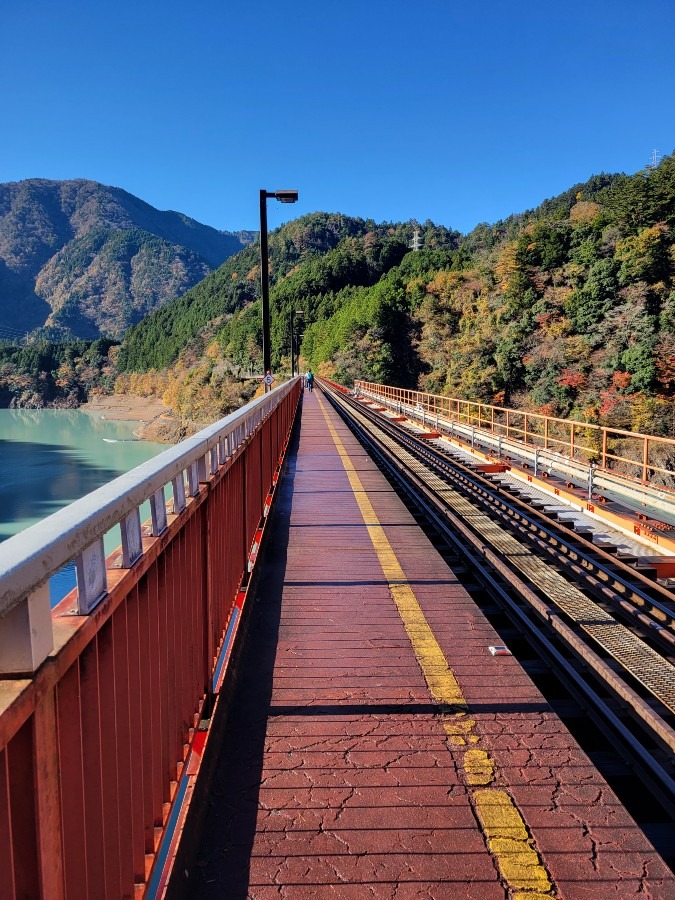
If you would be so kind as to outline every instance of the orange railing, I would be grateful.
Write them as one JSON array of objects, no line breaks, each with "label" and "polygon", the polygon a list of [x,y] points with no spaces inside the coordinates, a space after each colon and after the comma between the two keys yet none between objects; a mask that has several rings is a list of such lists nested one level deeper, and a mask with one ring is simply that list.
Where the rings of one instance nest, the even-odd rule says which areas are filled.
[{"label": "orange railing", "polygon": [[471,401],[360,381],[356,381],[355,390],[380,400],[394,408],[406,408],[500,436],[507,440],[519,441],[526,445],[562,454],[570,459],[597,466],[640,481],[675,487],[675,440],[658,436],[634,432]]},{"label": "orange railing", "polygon": [[[21,629],[35,612],[28,599],[40,596],[40,583],[70,558],[80,559],[81,583],[48,614],[38,613],[34,628],[51,631],[38,645],[54,645],[34,672],[7,674],[0,680],[0,898],[120,898],[141,895],[168,860],[158,855],[194,757],[200,720],[207,716],[222,666],[224,639],[240,605],[299,400],[300,384],[297,379],[191,440],[148,464],[139,479],[132,472],[103,489],[102,498],[118,491],[107,512],[77,519],[77,509],[92,509],[92,500],[50,516],[52,529],[62,527],[62,537],[51,537],[50,548],[26,550],[30,529],[23,544],[12,538],[0,547],[0,645],[5,627],[21,641]],[[109,528],[114,511],[127,530],[124,550],[107,557],[102,590],[85,615],[77,608],[87,604],[88,547],[97,546],[101,528]],[[141,546],[129,557],[139,502],[153,499],[153,523],[136,533]],[[173,502],[166,507],[157,484],[173,485]],[[8,651],[0,667],[16,657]]]}]

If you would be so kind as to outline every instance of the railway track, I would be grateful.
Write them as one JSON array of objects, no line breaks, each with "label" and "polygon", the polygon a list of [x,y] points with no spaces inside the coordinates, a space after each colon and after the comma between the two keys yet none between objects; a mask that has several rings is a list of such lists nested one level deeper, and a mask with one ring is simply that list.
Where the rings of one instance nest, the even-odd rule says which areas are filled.
[{"label": "railway track", "polygon": [[523,635],[602,732],[671,818],[675,818],[675,595],[667,582],[659,581],[654,570],[640,571],[609,548],[595,545],[590,534],[574,532],[572,523],[548,514],[545,505],[519,496],[511,483],[503,485],[490,466],[466,464],[439,441],[422,438],[356,400],[322,386],[323,391],[399,490],[426,520],[464,566],[470,582],[477,584],[479,593],[506,613],[512,625],[509,635]]}]

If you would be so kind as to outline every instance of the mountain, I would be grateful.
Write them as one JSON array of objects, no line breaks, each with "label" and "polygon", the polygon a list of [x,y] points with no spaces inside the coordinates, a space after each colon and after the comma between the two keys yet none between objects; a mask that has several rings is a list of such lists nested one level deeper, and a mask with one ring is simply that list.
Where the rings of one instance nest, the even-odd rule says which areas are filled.
[{"label": "mountain", "polygon": [[[359,378],[500,404],[627,429],[675,436],[675,156],[666,156],[659,165],[634,174],[600,174],[527,211],[491,225],[481,224],[465,237],[431,223],[380,223],[319,212],[287,224],[270,235],[272,361],[275,368],[287,367],[290,320],[295,310],[303,311],[302,357],[317,371],[347,385]],[[239,371],[260,368],[260,321],[258,247],[251,246],[232,257],[188,293],[151,314],[126,335],[118,357],[120,369],[136,373],[178,364],[215,367],[217,359]],[[419,231],[419,251],[409,249],[414,227]]]},{"label": "mountain", "polygon": [[[373,285],[406,255],[413,233],[413,222],[395,225],[330,213],[313,213],[283,225],[269,235],[273,366],[279,364],[291,310],[303,309],[306,324],[331,314],[340,291],[349,287]],[[257,241],[231,258],[183,296],[153,312],[125,335],[119,358],[120,368],[140,372],[171,365],[185,350],[198,355],[215,332],[223,345],[233,343],[228,354],[235,365],[247,369],[256,362],[259,347],[260,249]],[[455,248],[460,235],[427,223],[427,242],[430,247]]]},{"label": "mountain", "polygon": [[0,339],[46,327],[47,336],[120,337],[126,328],[163,303],[181,295],[229,257],[250,243],[255,234],[221,232],[177,212],[158,210],[124,190],[85,180],[59,181],[32,179],[19,182],[0,184]]},{"label": "mountain", "polygon": [[[451,396],[510,406],[554,416],[662,435],[675,436],[675,156],[667,156],[658,165],[632,175],[598,175],[526,212],[492,225],[481,225],[464,237],[445,261],[426,249],[410,253],[370,288],[349,291],[335,306],[333,314],[311,321],[303,339],[303,354],[321,373],[347,384],[360,377]],[[663,457],[660,464],[675,468],[675,459]]]}]

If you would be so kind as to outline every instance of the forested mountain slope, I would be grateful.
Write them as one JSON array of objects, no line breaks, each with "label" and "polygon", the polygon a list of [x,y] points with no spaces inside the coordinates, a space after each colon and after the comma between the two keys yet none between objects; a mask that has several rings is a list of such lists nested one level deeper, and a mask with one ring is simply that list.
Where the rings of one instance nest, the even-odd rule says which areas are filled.
[{"label": "forested mountain slope", "polygon": [[121,189],[83,180],[59,181],[32,179],[20,182],[0,184],[0,325],[5,327],[0,337],[48,326],[47,334],[96,338],[101,334],[115,338],[158,305],[182,294],[230,256],[249,243],[254,235],[222,233],[176,212],[162,212]]},{"label": "forested mountain slope", "polygon": [[[287,224],[270,236],[273,364],[280,367],[287,355],[290,315],[302,309],[305,325],[301,354],[314,368],[345,383],[365,378],[632,428],[667,433],[675,431],[673,392],[675,388],[675,158],[670,156],[657,166],[632,175],[598,175],[531,210],[492,225],[480,225],[465,237],[428,222],[421,226],[422,250],[409,251],[414,223],[385,224],[320,213]],[[182,298],[153,313],[127,335],[120,354],[120,366],[134,372],[163,367],[179,358],[196,360],[206,347],[211,355],[243,369],[259,365],[260,331],[258,245],[238,253]]]},{"label": "forested mountain slope", "polygon": [[[532,212],[486,231],[480,228],[466,238],[465,247],[472,249],[471,264],[454,273],[441,269],[420,281],[407,283],[410,316],[420,328],[417,352],[424,371],[420,386],[447,394],[481,398],[549,413],[640,430],[672,433],[675,425],[672,398],[675,381],[675,233],[675,157],[670,156],[657,167],[630,176],[596,177]],[[495,231],[502,237],[493,243]]]},{"label": "forested mountain slope", "polygon": [[[301,308],[308,323],[331,315],[342,302],[344,289],[374,285],[384,273],[400,262],[408,251],[413,225],[377,225],[372,221],[335,214],[315,213],[290,222],[269,235],[273,363],[278,366],[287,341],[290,312]],[[257,242],[231,258],[183,297],[155,311],[125,335],[119,359],[120,368],[138,372],[168,366],[187,350],[192,356],[198,355],[215,335],[235,365],[245,368],[256,364],[260,355],[260,250]],[[429,226],[427,241],[456,246],[460,235]]]}]

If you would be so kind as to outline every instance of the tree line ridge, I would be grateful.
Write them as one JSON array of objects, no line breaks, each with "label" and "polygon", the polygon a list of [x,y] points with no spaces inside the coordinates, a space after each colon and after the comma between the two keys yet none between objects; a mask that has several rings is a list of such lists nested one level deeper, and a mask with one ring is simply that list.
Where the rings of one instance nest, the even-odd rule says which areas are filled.
[{"label": "tree line ridge", "polygon": [[[597,175],[532,209],[491,225],[483,223],[465,235],[431,222],[384,223],[332,213],[313,213],[273,230],[269,237],[273,363],[276,370],[289,369],[291,315],[302,310],[302,363],[345,385],[358,378],[660,434],[675,434],[673,395],[675,388],[675,157],[667,156],[659,164],[632,175]],[[261,367],[259,248],[257,241],[240,249],[188,290],[151,311],[125,332],[119,347],[112,348],[116,378],[166,391],[179,381],[186,389],[189,371],[218,408],[217,391]],[[413,231],[418,230],[420,249],[411,249]]]}]

